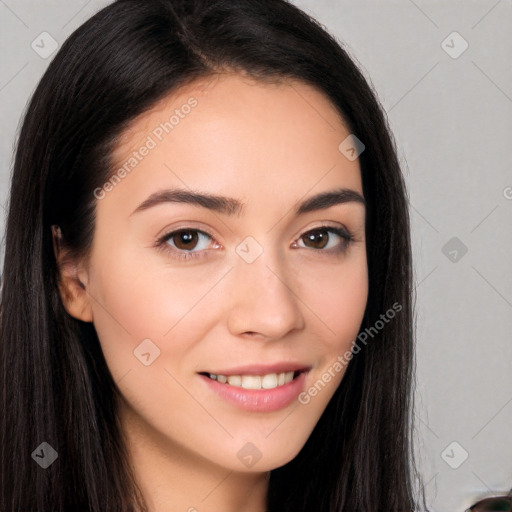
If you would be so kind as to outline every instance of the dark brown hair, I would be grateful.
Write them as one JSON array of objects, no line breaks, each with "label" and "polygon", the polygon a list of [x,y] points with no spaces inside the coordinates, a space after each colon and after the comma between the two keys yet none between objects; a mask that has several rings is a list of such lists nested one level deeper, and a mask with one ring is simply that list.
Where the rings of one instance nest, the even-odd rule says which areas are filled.
[{"label": "dark brown hair", "polygon": [[[123,512],[144,509],[128,461],[116,414],[119,392],[106,365],[93,324],[81,322],[67,314],[60,299],[50,225],[59,224],[69,256],[85,257],[92,246],[95,221],[94,189],[103,185],[115,171],[108,160],[120,134],[134,119],[166,95],[195,80],[228,70],[245,73],[260,80],[298,80],[312,85],[330,99],[354,134],[367,146],[360,157],[364,197],[367,203],[366,222],[369,295],[361,330],[369,328],[396,302],[403,307],[398,315],[373,337],[353,358],[340,385],[303,449],[291,462],[271,472],[268,499],[268,512],[417,511],[414,481],[420,481],[413,459],[412,428],[414,356],[412,275],[409,220],[406,192],[392,136],[376,96],[347,52],[319,23],[285,0],[118,0],[94,15],[66,40],[43,76],[28,106],[17,144],[6,223],[4,273],[1,292],[0,369],[0,509],[4,512]],[[45,470],[36,464],[30,454],[43,440],[58,451],[58,460]]]}]

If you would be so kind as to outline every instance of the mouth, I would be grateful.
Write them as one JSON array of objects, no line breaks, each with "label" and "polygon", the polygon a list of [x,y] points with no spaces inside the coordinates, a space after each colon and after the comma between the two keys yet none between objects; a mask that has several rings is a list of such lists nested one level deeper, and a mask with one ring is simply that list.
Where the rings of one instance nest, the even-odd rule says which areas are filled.
[{"label": "mouth", "polygon": [[212,380],[225,385],[251,390],[266,390],[278,388],[286,385],[297,379],[301,374],[305,373],[309,370],[305,368],[301,369],[279,372],[274,372],[261,374],[254,374],[244,373],[228,375],[218,373],[200,372],[200,374]]},{"label": "mouth", "polygon": [[198,372],[198,375],[205,385],[207,389],[229,404],[239,409],[252,412],[267,413],[281,410],[292,404],[297,397],[305,388],[307,375],[311,368],[289,363],[281,363],[274,365],[253,365],[223,370]]}]

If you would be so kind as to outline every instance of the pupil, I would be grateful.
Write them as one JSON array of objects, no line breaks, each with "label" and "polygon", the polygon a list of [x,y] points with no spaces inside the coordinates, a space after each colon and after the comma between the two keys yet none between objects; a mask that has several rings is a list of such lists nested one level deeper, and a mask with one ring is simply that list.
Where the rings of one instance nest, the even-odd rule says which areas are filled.
[{"label": "pupil", "polygon": [[319,239],[321,248],[325,247],[328,238],[325,231],[318,230],[310,233],[307,237],[311,242],[315,243],[315,238]]},{"label": "pupil", "polygon": [[191,232],[182,232],[178,235],[179,241],[178,245],[177,243],[178,248],[182,242],[185,247],[186,248],[190,248],[194,241],[197,236]]}]

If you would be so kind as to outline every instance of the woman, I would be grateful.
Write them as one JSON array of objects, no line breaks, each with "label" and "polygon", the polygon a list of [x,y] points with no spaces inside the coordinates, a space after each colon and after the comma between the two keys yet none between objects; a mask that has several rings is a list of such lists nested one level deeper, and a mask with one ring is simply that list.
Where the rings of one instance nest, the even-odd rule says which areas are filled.
[{"label": "woman", "polygon": [[392,138],[376,97],[346,52],[314,20],[284,0],[118,0],[95,15],[70,36],[47,69],[30,103],[18,141],[8,212],[1,315],[2,438],[1,511],[265,511],[417,511],[413,482],[418,477],[412,454],[413,316],[410,236],[406,193]]}]

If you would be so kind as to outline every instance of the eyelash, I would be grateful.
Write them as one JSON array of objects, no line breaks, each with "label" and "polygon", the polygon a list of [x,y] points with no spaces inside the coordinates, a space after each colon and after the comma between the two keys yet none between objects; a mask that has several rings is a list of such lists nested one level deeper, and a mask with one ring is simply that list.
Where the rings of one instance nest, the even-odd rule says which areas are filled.
[{"label": "eyelash", "polygon": [[[189,232],[199,233],[207,236],[213,240],[215,238],[208,232],[203,230],[192,228],[181,228],[167,233],[157,240],[156,247],[160,250],[174,258],[181,261],[187,261],[202,258],[206,256],[206,250],[194,252],[171,248],[167,241],[179,233],[191,233]],[[318,231],[325,231],[334,233],[344,240],[337,249],[322,249],[306,248],[323,252],[340,254],[346,251],[351,243],[355,240],[351,232],[346,229],[326,225],[322,225],[314,228],[304,233],[299,239],[301,239],[308,234]]]}]

